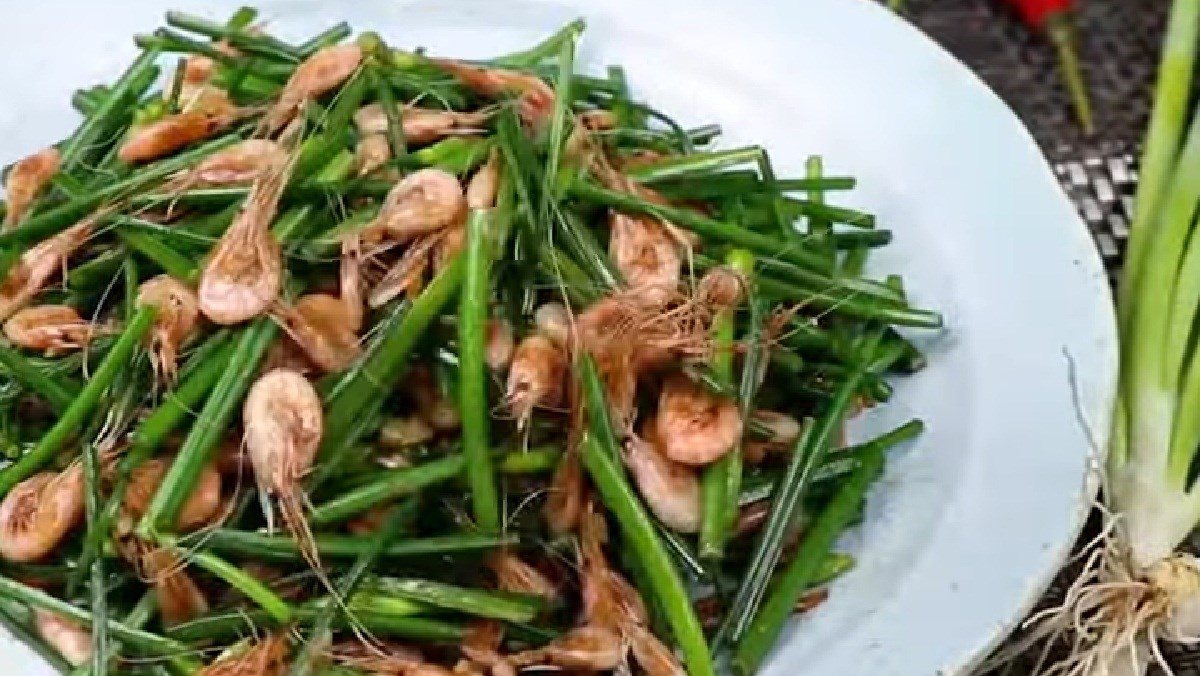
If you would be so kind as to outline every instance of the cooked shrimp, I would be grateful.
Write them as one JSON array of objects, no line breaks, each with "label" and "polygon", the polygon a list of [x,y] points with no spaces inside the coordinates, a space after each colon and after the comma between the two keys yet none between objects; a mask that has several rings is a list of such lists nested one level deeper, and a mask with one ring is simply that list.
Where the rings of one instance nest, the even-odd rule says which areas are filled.
[{"label": "cooked shrimp", "polygon": [[80,667],[90,661],[92,654],[92,636],[90,631],[58,614],[35,607],[33,611],[34,623],[41,637],[49,644],[54,647],[67,662],[76,667]]},{"label": "cooked shrimp", "polygon": [[582,112],[577,116],[580,123],[583,128],[589,131],[601,131],[614,129],[617,125],[617,117],[612,111],[601,109],[593,109]]},{"label": "cooked shrimp", "polygon": [[540,129],[547,121],[553,110],[555,101],[554,91],[547,83],[537,76],[507,69],[479,67],[448,59],[431,59],[431,61],[457,78],[471,90],[482,96],[493,99],[498,99],[507,95],[517,95],[517,111],[524,122],[534,129]]},{"label": "cooked shrimp", "polygon": [[355,150],[355,164],[357,176],[366,176],[386,165],[391,158],[392,153],[390,143],[387,137],[381,134],[360,135]]},{"label": "cooked shrimp", "polygon": [[[296,372],[278,369],[261,376],[250,389],[243,406],[243,421],[246,445],[260,493],[266,499],[274,499],[288,530],[300,542],[302,551],[315,568],[320,568],[311,534],[303,513],[303,499],[300,482],[312,466],[323,432],[321,400],[309,381]],[[272,523],[272,510],[267,511],[268,526]]]},{"label": "cooked shrimp", "polygon": [[287,659],[289,648],[286,635],[281,633],[270,635],[231,655],[223,655],[212,663],[196,672],[196,676],[283,676],[287,671]]},{"label": "cooked shrimp", "polygon": [[353,43],[324,47],[308,58],[297,67],[284,86],[277,101],[264,115],[263,124],[265,131],[273,134],[291,121],[304,104],[339,86],[359,68],[363,55],[361,47]]},{"label": "cooked shrimp", "polygon": [[318,368],[327,373],[345,370],[361,353],[355,317],[349,316],[346,304],[340,299],[327,294],[310,294],[302,297],[293,306],[280,308],[273,313],[288,335]]},{"label": "cooked shrimp", "polygon": [[682,261],[678,245],[658,222],[645,218],[631,216],[618,212],[612,212],[609,220],[610,230],[610,254],[629,287],[644,294],[651,303],[664,304],[677,292],[680,281]]},{"label": "cooked shrimp", "polygon": [[583,510],[586,492],[582,468],[576,450],[568,450],[560,459],[551,480],[544,510],[545,519],[552,532],[561,534],[572,530],[577,526]]},{"label": "cooked shrimp", "polygon": [[154,323],[149,336],[151,361],[155,372],[169,384],[173,383],[177,374],[178,356],[182,345],[195,328],[199,318],[199,303],[196,293],[188,286],[168,275],[160,275],[146,281],[140,286],[137,301],[138,305],[152,305],[156,307]]},{"label": "cooked shrimp", "polygon": [[472,209],[488,209],[495,206],[501,173],[501,166],[499,152],[494,148],[490,153],[487,161],[476,172],[469,181],[466,191],[466,198],[467,206]]},{"label": "cooked shrimp", "polygon": [[374,642],[368,645],[360,641],[341,641],[332,648],[332,659],[337,664],[361,672],[373,674],[394,674],[409,676],[425,663],[424,657],[416,650],[408,646],[392,642],[382,643]]},{"label": "cooked shrimp", "polygon": [[181,113],[191,113],[200,114],[229,121],[233,121],[238,115],[238,110],[225,90],[217,86],[205,83],[197,84],[190,84],[185,82],[181,89],[179,103]]},{"label": "cooked shrimp", "polygon": [[798,420],[791,416],[782,412],[767,410],[755,410],[750,417],[753,423],[767,433],[767,438],[763,440],[773,448],[791,449],[801,434],[801,426]]},{"label": "cooked shrimp", "polygon": [[198,85],[209,81],[215,71],[216,63],[213,59],[207,56],[197,54],[193,54],[188,56],[184,62],[182,72],[176,73],[176,77],[181,77],[184,84]]},{"label": "cooked shrimp", "polygon": [[83,498],[85,483],[82,466],[76,462],[61,472],[42,472],[29,477],[12,488],[0,504],[0,556],[15,562],[37,561],[48,554],[83,520]]},{"label": "cooked shrimp", "polygon": [[568,347],[571,334],[571,316],[565,305],[559,302],[548,302],[539,306],[534,312],[534,324],[538,332],[560,346]]},{"label": "cooked shrimp", "polygon": [[[490,111],[464,112],[424,108],[409,105],[400,110],[401,126],[406,143],[421,145],[429,143],[451,136],[476,134],[485,132],[483,126],[490,116]],[[360,108],[353,119],[360,134],[387,134],[389,130],[387,116],[382,104],[373,103]]]},{"label": "cooked shrimp", "polygon": [[13,165],[6,176],[5,187],[7,211],[4,216],[2,228],[6,230],[15,226],[24,216],[38,195],[57,173],[60,165],[61,155],[57,148],[49,147],[22,159]]},{"label": "cooked shrimp", "polygon": [[643,498],[652,512],[667,526],[680,532],[691,533],[699,531],[700,522],[700,484],[694,469],[668,459],[648,441],[632,436],[625,443],[625,461]]},{"label": "cooked shrimp", "polygon": [[509,551],[496,551],[485,557],[485,563],[496,577],[498,589],[502,591],[536,595],[550,601],[556,600],[560,596],[557,587],[535,567],[527,563],[517,555]]},{"label": "cooked shrimp", "polygon": [[[176,526],[179,531],[186,532],[210,524],[221,510],[221,474],[213,464],[203,468],[192,491],[180,510]],[[171,464],[171,458],[159,458],[148,459],[132,470],[121,504],[122,515],[130,522],[134,522],[144,514],[157,491]]]},{"label": "cooked shrimp", "polygon": [[151,548],[141,558],[140,564],[142,572],[153,586],[160,616],[164,624],[168,627],[192,620],[209,612],[209,603],[203,592],[187,572],[177,553],[163,548]]},{"label": "cooked shrimp", "polygon": [[515,348],[513,329],[510,323],[505,318],[492,318],[488,320],[485,342],[486,346],[485,353],[486,362],[491,369],[499,371],[508,367],[512,360]]},{"label": "cooked shrimp", "polygon": [[83,319],[73,307],[62,305],[41,305],[25,308],[16,312],[4,323],[3,330],[6,337],[15,344],[26,349],[59,353],[84,347],[101,331],[90,322]]},{"label": "cooked shrimp", "polygon": [[719,310],[733,307],[739,303],[745,293],[746,283],[742,275],[729,267],[719,266],[709,270],[700,281],[696,293],[698,302],[714,310]]},{"label": "cooked shrimp", "polygon": [[462,221],[466,211],[466,199],[457,177],[441,169],[425,168],[408,175],[391,189],[383,202],[377,222],[392,237],[401,241],[406,241],[416,236],[433,232]]},{"label": "cooked shrimp", "polygon": [[278,142],[265,139],[248,139],[217,152],[201,161],[195,168],[186,172],[172,183],[180,188],[200,186],[225,186],[246,184],[251,183],[270,171],[286,165],[288,158],[287,150]]},{"label": "cooked shrimp", "polygon": [[169,155],[194,142],[208,138],[229,125],[232,121],[232,115],[216,115],[198,111],[189,111],[169,115],[132,131],[119,148],[118,156],[123,162],[132,163],[148,161]]},{"label": "cooked shrimp", "polygon": [[518,427],[523,428],[527,425],[534,409],[540,407],[555,407],[561,405],[563,399],[567,369],[567,356],[563,348],[541,335],[535,334],[525,338],[519,343],[513,356],[508,375],[505,398],[505,404],[518,421]]},{"label": "cooked shrimp", "polygon": [[620,636],[611,629],[595,626],[583,626],[572,630],[544,646],[540,648],[519,652],[508,657],[513,666],[524,667],[541,666],[602,671],[614,669],[622,662],[625,653]]},{"label": "cooked shrimp", "polygon": [[630,623],[623,628],[622,635],[629,648],[630,652],[645,676],[686,676],[686,671],[673,652],[652,632],[642,624]]},{"label": "cooked shrimp", "polygon": [[383,277],[374,285],[368,296],[368,304],[374,308],[380,307],[403,294],[407,293],[411,296],[418,293],[423,284],[426,271],[432,267],[440,235],[435,233],[419,237],[410,244],[398,260],[391,266]]},{"label": "cooked shrimp", "polygon": [[252,318],[264,312],[277,298],[282,287],[283,265],[281,247],[268,228],[276,213],[279,201],[290,174],[290,163],[286,162],[281,166],[274,166],[259,176],[252,185],[244,206],[217,244],[203,270],[198,291],[200,310],[216,324],[235,324]]},{"label": "cooked shrimp", "polygon": [[660,394],[658,408],[654,422],[656,433],[664,454],[674,461],[690,465],[702,465],[710,463],[724,455],[740,440],[743,426],[736,402],[713,394],[682,375],[675,375],[667,379]]},{"label": "cooked shrimp", "polygon": [[472,675],[481,673],[475,666],[484,667],[491,676],[515,676],[516,671],[513,665],[499,652],[503,638],[503,625],[494,620],[483,620],[472,623],[460,647],[463,655],[469,659],[455,665],[454,673],[462,675]]},{"label": "cooked shrimp", "polygon": [[30,302],[46,285],[55,274],[64,268],[69,258],[88,238],[92,231],[93,219],[89,218],[29,248],[11,269],[0,287],[0,320],[6,319]]},{"label": "cooked shrimp", "polygon": [[434,429],[443,432],[457,430],[461,424],[457,403],[445,393],[428,369],[418,368],[411,371],[409,381],[409,390],[417,409],[418,415]]}]

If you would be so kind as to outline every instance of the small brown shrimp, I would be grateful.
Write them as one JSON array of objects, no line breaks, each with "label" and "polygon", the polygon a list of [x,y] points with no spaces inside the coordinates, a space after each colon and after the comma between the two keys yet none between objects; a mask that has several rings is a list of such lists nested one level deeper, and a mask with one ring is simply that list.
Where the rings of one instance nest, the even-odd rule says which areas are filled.
[{"label": "small brown shrimp", "polygon": [[492,318],[488,320],[485,342],[485,356],[486,362],[491,369],[498,371],[507,368],[513,359],[515,344],[512,325],[505,318]]},{"label": "small brown shrimp", "polygon": [[384,199],[377,222],[393,238],[403,241],[439,230],[462,221],[467,207],[464,193],[458,179],[452,174],[438,168],[425,168],[408,175],[393,187]]},{"label": "small brown shrimp", "polygon": [[[182,506],[175,526],[179,531],[187,532],[209,524],[217,517],[221,509],[222,476],[215,465],[207,465],[202,470],[193,489]],[[131,522],[141,518],[148,508],[171,464],[171,458],[150,458],[133,469],[122,500],[121,509],[124,516]]]},{"label": "small brown shrimp", "polygon": [[677,463],[667,458],[649,442],[632,435],[626,442],[624,457],[641,495],[650,509],[666,526],[680,532],[689,533],[698,532],[700,525],[700,484],[695,470],[691,467]]},{"label": "small brown shrimp", "polygon": [[214,323],[228,325],[248,320],[263,313],[277,298],[282,287],[283,267],[281,246],[270,231],[269,226],[277,211],[279,201],[290,174],[290,163],[285,162],[282,166],[273,167],[259,176],[252,185],[244,206],[217,244],[202,272],[198,293],[200,310]]},{"label": "small brown shrimp", "polygon": [[64,269],[69,258],[88,238],[92,232],[93,218],[89,218],[37,244],[23,253],[0,286],[0,320],[7,319],[19,309],[27,305],[46,285],[54,275]]},{"label": "small brown shrimp", "polygon": [[185,59],[182,71],[176,73],[176,77],[181,77],[184,84],[198,85],[209,81],[212,77],[216,68],[215,60],[207,56],[196,54],[192,54]]},{"label": "small brown shrimp", "polygon": [[101,331],[90,322],[82,318],[73,307],[62,305],[40,305],[22,309],[13,314],[3,325],[3,333],[12,343],[27,349],[45,351],[51,353],[60,353],[83,348]]},{"label": "small brown shrimp", "polygon": [[[247,449],[261,495],[275,500],[288,531],[300,542],[302,552],[312,566],[319,571],[319,562],[312,536],[303,513],[303,499],[300,482],[311,468],[323,433],[323,419],[321,401],[311,383],[297,372],[277,368],[263,375],[252,385],[243,405],[243,424]],[[269,529],[274,515],[268,510],[267,518]]]},{"label": "small brown shrimp", "polygon": [[661,393],[654,422],[656,435],[666,456],[672,460],[689,465],[704,465],[712,462],[724,455],[740,440],[743,426],[736,402],[713,394],[684,376],[676,374],[666,379]]},{"label": "small brown shrimp", "polygon": [[121,145],[118,151],[118,158],[127,163],[144,162],[169,155],[190,144],[210,137],[230,124],[232,116],[214,115],[205,112],[189,111],[169,115],[134,130]]},{"label": "small brown shrimp", "polygon": [[565,347],[569,345],[572,329],[572,323],[570,313],[564,304],[555,301],[542,304],[534,312],[534,324],[538,332],[560,346]]},{"label": "small brown shrimp", "polygon": [[369,645],[359,641],[342,640],[333,646],[331,657],[336,664],[361,672],[373,674],[392,674],[408,676],[425,662],[423,655],[409,646],[393,642],[374,642]]},{"label": "small brown shrimp", "polygon": [[33,610],[34,624],[40,636],[49,644],[54,647],[65,660],[73,666],[79,667],[88,663],[92,655],[92,640],[91,631],[74,622],[56,613],[38,608]]},{"label": "small brown shrimp", "polygon": [[495,206],[501,173],[501,164],[498,150],[493,149],[484,165],[479,168],[469,181],[465,193],[467,206],[471,209],[488,209]]},{"label": "small brown shrimp", "polygon": [[682,261],[678,245],[660,224],[650,219],[632,216],[614,211],[609,218],[610,232],[609,250],[614,262],[630,288],[644,294],[649,302],[661,305],[666,303],[677,291],[680,281]]},{"label": "small brown shrimp", "polygon": [[602,131],[614,129],[617,125],[617,119],[616,114],[611,111],[602,109],[593,109],[582,112],[578,116],[578,120],[582,127],[588,131]]},{"label": "small brown shrimp", "polygon": [[517,555],[509,551],[494,551],[485,558],[485,563],[496,577],[497,588],[502,591],[535,595],[552,602],[559,597],[559,591],[555,584],[551,581],[535,567],[527,563]]},{"label": "small brown shrimp", "polygon": [[483,667],[490,676],[515,676],[516,670],[506,657],[500,654],[500,649],[503,638],[503,625],[494,620],[481,620],[471,624],[460,648],[467,660],[457,663],[453,672],[462,676],[471,676],[482,673],[477,667]]},{"label": "small brown shrimp", "polygon": [[277,309],[274,314],[288,335],[318,368],[327,373],[343,370],[355,361],[361,353],[356,323],[353,317],[347,316],[347,307],[342,299],[326,294],[308,294],[298,299],[294,306]]},{"label": "small brown shrimp", "polygon": [[137,301],[138,305],[153,305],[156,309],[154,323],[149,336],[151,362],[155,372],[169,384],[174,382],[177,372],[178,355],[182,345],[195,328],[200,316],[199,303],[196,293],[188,286],[168,275],[159,275],[146,281],[140,286]]},{"label": "small brown shrimp", "polygon": [[631,654],[645,676],[686,676],[687,672],[672,651],[652,632],[642,624],[628,623],[622,630],[622,635],[629,648]]},{"label": "small brown shrimp", "polygon": [[745,295],[746,281],[741,274],[728,267],[718,266],[709,270],[700,281],[696,293],[698,302],[716,311],[731,308],[737,305]]},{"label": "small brown shrimp", "polygon": [[285,84],[276,103],[264,114],[263,125],[266,131],[273,134],[291,121],[304,104],[339,86],[359,68],[363,57],[362,47],[353,43],[323,47],[299,65]]},{"label": "small brown shrimp", "polygon": [[576,450],[568,450],[560,459],[551,480],[544,509],[544,517],[551,531],[560,534],[569,532],[577,526],[583,512],[586,492],[582,467]]},{"label": "small brown shrimp", "polygon": [[432,261],[436,254],[440,237],[437,232],[419,237],[412,242],[397,261],[391,266],[383,277],[371,289],[367,299],[369,305],[373,308],[377,308],[406,293],[413,297],[418,293],[423,284],[426,271],[432,267]]},{"label": "small brown shrimp", "polygon": [[763,440],[773,448],[790,449],[795,443],[801,434],[801,423],[794,417],[782,412],[767,410],[755,410],[750,417],[752,422],[761,429],[767,432],[767,438]]},{"label": "small brown shrimp", "polygon": [[208,186],[226,186],[248,184],[256,180],[266,173],[285,165],[289,159],[287,150],[278,142],[265,139],[247,139],[213,154],[203,160],[193,169],[185,173],[177,182],[181,187]]},{"label": "small brown shrimp", "polygon": [[181,88],[179,100],[180,112],[201,114],[216,118],[232,121],[238,116],[238,110],[226,90],[208,83],[190,84],[185,82]]},{"label": "small brown shrimp", "polygon": [[6,230],[15,226],[24,216],[38,195],[57,173],[60,167],[61,155],[57,148],[49,147],[20,160],[12,166],[7,175],[4,186],[6,195],[7,210],[4,216],[2,229]]},{"label": "small brown shrimp", "polygon": [[43,472],[35,474],[16,485],[0,503],[0,556],[15,562],[29,562],[38,560],[49,554],[83,519],[83,498],[85,483],[82,466],[76,462],[61,472]]},{"label": "small brown shrimp", "polygon": [[241,651],[220,657],[215,661],[196,672],[196,676],[284,676],[288,669],[287,659],[289,650],[286,634],[280,633],[267,636]]},{"label": "small brown shrimp", "polygon": [[560,667],[566,669],[582,669],[596,671],[606,671],[616,668],[623,660],[626,654],[620,634],[610,629],[596,626],[583,626],[571,630],[543,647],[516,653],[507,658],[513,665],[519,667],[547,666]]},{"label": "small brown shrimp", "polygon": [[553,89],[544,81],[535,75],[507,69],[479,67],[448,59],[430,59],[433,63],[456,77],[467,87],[478,94],[487,98],[496,99],[513,94],[517,95],[517,111],[522,120],[535,130],[541,129],[548,120],[554,108],[555,98]]},{"label": "small brown shrimp", "polygon": [[409,390],[417,409],[418,415],[434,429],[443,432],[458,430],[461,424],[457,403],[452,398],[448,397],[428,369],[419,368],[411,370],[409,380]]},{"label": "small brown shrimp", "polygon": [[150,581],[153,586],[160,616],[164,624],[169,627],[186,622],[208,613],[210,607],[207,599],[201,589],[187,572],[178,554],[166,548],[151,548],[141,557],[140,564],[142,572]]},{"label": "small brown shrimp", "polygon": [[505,404],[518,421],[518,426],[523,429],[528,422],[534,409],[540,407],[555,407],[561,405],[565,391],[565,381],[568,367],[566,354],[562,347],[542,335],[535,334],[526,337],[517,346],[510,365],[506,387]]},{"label": "small brown shrimp", "polygon": [[381,134],[369,134],[360,136],[355,148],[355,168],[358,176],[366,176],[386,165],[391,158],[391,147],[387,137]]},{"label": "small brown shrimp", "polygon": [[[451,136],[477,134],[485,131],[482,125],[490,118],[490,111],[463,112],[424,108],[409,105],[400,111],[401,126],[406,143],[421,145],[429,143]],[[377,134],[384,135],[389,132],[388,118],[382,104],[373,103],[360,108],[354,116],[356,126],[360,134]]]}]

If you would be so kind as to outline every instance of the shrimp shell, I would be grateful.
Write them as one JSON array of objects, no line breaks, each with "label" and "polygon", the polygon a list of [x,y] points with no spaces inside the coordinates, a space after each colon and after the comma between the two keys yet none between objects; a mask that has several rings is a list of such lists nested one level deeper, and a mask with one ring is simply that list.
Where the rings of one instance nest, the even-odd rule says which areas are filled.
[{"label": "shrimp shell", "polygon": [[[407,144],[421,145],[429,143],[451,136],[483,133],[485,129],[481,126],[490,118],[490,111],[464,112],[424,108],[409,105],[399,111],[404,140]],[[362,107],[355,113],[354,120],[360,135],[378,134],[385,135],[389,132],[388,118],[382,104],[373,103]]]},{"label": "shrimp shell", "polygon": [[16,312],[4,323],[3,330],[5,336],[15,344],[26,349],[46,351],[56,353],[84,348],[98,332],[91,322],[84,320],[73,307],[62,305],[40,305],[25,308]]},{"label": "shrimp shell", "polygon": [[506,551],[496,551],[485,557],[485,565],[496,575],[497,587],[500,591],[537,595],[549,601],[555,601],[559,595],[557,587],[535,567],[527,563],[514,553]]},{"label": "shrimp shell", "polygon": [[145,282],[140,286],[137,301],[138,305],[152,305],[156,307],[154,323],[149,337],[151,358],[156,372],[164,377],[168,383],[174,382],[177,371],[178,354],[183,343],[196,326],[200,316],[199,301],[195,292],[188,286],[168,275],[159,275]]},{"label": "shrimp shell", "polygon": [[33,611],[34,623],[39,633],[45,641],[55,648],[66,661],[76,667],[89,663],[92,655],[92,637],[90,631],[56,613],[36,607]]},{"label": "shrimp shell", "polygon": [[247,139],[215,153],[201,161],[196,167],[187,173],[184,183],[188,185],[219,186],[237,185],[251,183],[270,171],[286,164],[288,160],[287,150],[278,142],[266,139]]},{"label": "shrimp shell", "polygon": [[682,260],[678,246],[661,225],[649,219],[631,216],[618,212],[612,212],[609,220],[610,228],[610,253],[616,266],[631,289],[643,293],[649,302],[660,305],[665,304],[677,291],[680,281]]},{"label": "shrimp shell", "polygon": [[0,287],[0,321],[9,318],[19,309],[29,303],[45,286],[54,275],[64,268],[72,253],[86,242],[92,231],[93,218],[89,218],[29,248],[11,269]]},{"label": "shrimp shell", "polygon": [[491,369],[499,371],[508,367],[512,360],[515,348],[514,338],[512,325],[505,318],[492,318],[488,320],[485,347],[486,362]]},{"label": "shrimp shell", "polygon": [[471,209],[488,209],[495,206],[500,178],[501,168],[498,150],[493,149],[490,153],[487,162],[477,170],[468,183],[465,194],[467,206]]},{"label": "shrimp shell", "polygon": [[648,441],[631,436],[625,444],[625,459],[641,495],[650,509],[665,525],[679,532],[690,533],[698,532],[700,525],[700,483],[695,471],[690,467],[674,462],[663,455]]},{"label": "shrimp shell", "polygon": [[554,301],[542,304],[534,312],[534,323],[537,330],[540,334],[550,339],[558,345],[565,347],[569,344],[572,323],[570,313],[564,304]]},{"label": "shrimp shell", "polygon": [[305,102],[315,99],[339,86],[359,68],[363,57],[363,52],[359,44],[350,43],[322,48],[299,65],[285,84],[277,101],[264,115],[263,125],[268,133],[275,133],[293,119]]},{"label": "shrimp shell", "polygon": [[597,671],[607,671],[615,668],[624,660],[625,652],[621,638],[616,632],[610,629],[596,626],[584,626],[573,629],[543,647],[513,654],[508,659],[516,667],[553,666],[569,669],[583,669]]},{"label": "shrimp shell", "polygon": [[223,656],[196,672],[196,676],[284,676],[287,672],[287,659],[289,647],[286,634],[273,634],[246,649],[233,655]]},{"label": "shrimp shell", "polygon": [[[191,531],[211,523],[221,510],[221,474],[214,465],[208,465],[203,468],[192,491],[181,508],[175,528],[183,532]],[[142,517],[156,493],[171,464],[171,458],[150,458],[133,469],[121,505],[122,513],[134,521]]]},{"label": "shrimp shell", "polygon": [[312,464],[323,433],[323,418],[320,398],[309,381],[294,371],[279,369],[264,374],[251,387],[243,406],[243,420],[247,449],[261,490],[272,495],[293,493]]},{"label": "shrimp shell", "polygon": [[118,151],[118,158],[127,163],[143,162],[166,156],[194,142],[208,138],[227,126],[233,120],[231,115],[216,115],[201,111],[193,110],[168,115],[133,131],[122,144]]},{"label": "shrimp shell", "polygon": [[733,400],[716,396],[683,376],[677,374],[667,379],[660,394],[658,408],[654,422],[656,437],[665,456],[677,462],[690,465],[705,465],[721,457],[741,439],[743,425],[737,405]]},{"label": "shrimp shell", "polygon": [[585,498],[585,488],[582,468],[576,451],[570,450],[561,457],[552,477],[544,511],[546,521],[552,532],[560,534],[573,530],[577,525],[583,511]]},{"label": "shrimp shell", "polygon": [[15,226],[24,216],[38,195],[59,170],[61,158],[59,150],[54,147],[49,147],[22,159],[13,165],[6,176],[5,187],[7,210],[4,216],[2,229],[6,230]]},{"label": "shrimp shell", "polygon": [[200,309],[213,323],[229,325],[248,320],[264,312],[278,296],[282,287],[283,265],[281,248],[269,228],[290,173],[290,162],[264,172],[253,184],[244,206],[215,247],[202,273],[198,291]]},{"label": "shrimp shell", "polygon": [[507,380],[505,403],[517,419],[519,427],[524,427],[536,407],[554,407],[561,404],[564,395],[567,370],[567,357],[565,351],[548,338],[536,334],[524,338],[518,345],[512,359]]},{"label": "shrimp shell", "polygon": [[187,572],[177,553],[163,548],[152,548],[141,557],[142,571],[151,582],[154,589],[161,619],[167,627],[183,623],[208,613],[209,604],[203,592]]},{"label": "shrimp shell", "polygon": [[536,130],[541,129],[548,120],[554,108],[555,98],[553,89],[539,77],[529,74],[507,69],[479,67],[448,59],[431,59],[431,62],[458,78],[464,85],[481,96],[493,99],[498,99],[511,94],[517,95],[517,111],[523,121]]},{"label": "shrimp shell", "polygon": [[317,367],[328,373],[343,370],[355,361],[361,353],[356,324],[353,317],[347,316],[347,306],[341,299],[325,294],[310,294],[300,298],[293,307],[278,309],[275,314],[286,332],[297,344]]},{"label": "shrimp shell", "polygon": [[81,464],[76,463],[61,472],[40,472],[17,484],[0,503],[0,556],[15,562],[29,562],[38,560],[50,553],[84,517],[84,478]]},{"label": "shrimp shell", "polygon": [[357,176],[366,176],[385,166],[392,156],[390,144],[386,136],[379,134],[369,134],[360,136],[355,149],[355,164]]},{"label": "shrimp shell", "polygon": [[425,168],[408,175],[393,187],[385,198],[377,221],[393,238],[403,241],[419,235],[430,233],[462,221],[467,209],[465,196],[457,177],[441,169]]}]

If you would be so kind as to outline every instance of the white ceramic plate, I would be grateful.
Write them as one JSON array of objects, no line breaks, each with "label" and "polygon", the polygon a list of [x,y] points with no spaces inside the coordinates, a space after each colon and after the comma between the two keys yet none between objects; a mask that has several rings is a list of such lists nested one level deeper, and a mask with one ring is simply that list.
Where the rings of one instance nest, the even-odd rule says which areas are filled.
[{"label": "white ceramic plate", "polygon": [[[939,335],[920,334],[932,365],[917,377],[898,381],[894,402],[860,425],[862,434],[916,414],[930,427],[917,444],[898,450],[870,500],[868,521],[843,544],[859,556],[859,568],[836,584],[830,601],[793,628],[766,671],[771,674],[916,675],[959,672],[994,644],[1029,606],[1059,563],[1077,531],[1088,497],[1084,472],[1091,446],[1072,401],[1067,354],[1077,366],[1079,412],[1100,438],[1105,432],[1115,370],[1115,340],[1106,278],[1087,234],[1025,129],[999,99],[961,65],[907,24],[867,0],[735,1],[642,0],[532,1],[367,0],[332,2],[270,0],[261,4],[277,32],[299,38],[340,19],[378,31],[397,45],[426,45],[434,53],[477,58],[523,47],[580,14],[590,22],[580,60],[590,67],[622,62],[639,94],[688,125],[716,121],[727,130],[726,143],[760,142],[770,149],[781,173],[797,176],[808,153],[824,154],[830,172],[857,175],[861,186],[844,201],[876,213],[897,239],[873,261],[874,272],[902,271],[915,303],[945,311],[949,328]],[[77,120],[67,104],[72,88],[112,79],[132,57],[131,34],[158,26],[163,10],[173,7],[225,18],[238,0],[121,1],[42,0],[0,7],[10,57],[0,64],[0,158],[9,161],[66,135]],[[0,661],[11,675],[44,671],[24,647],[4,638]]]}]

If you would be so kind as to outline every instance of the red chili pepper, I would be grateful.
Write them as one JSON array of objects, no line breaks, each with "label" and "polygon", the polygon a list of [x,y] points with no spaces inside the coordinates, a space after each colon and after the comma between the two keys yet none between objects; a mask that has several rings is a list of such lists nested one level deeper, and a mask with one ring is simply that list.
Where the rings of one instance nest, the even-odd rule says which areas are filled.
[{"label": "red chili pepper", "polygon": [[1005,0],[1031,28],[1045,32],[1057,49],[1061,73],[1070,94],[1076,114],[1085,134],[1090,134],[1094,128],[1090,98],[1075,46],[1075,33],[1072,18],[1072,0]]}]

